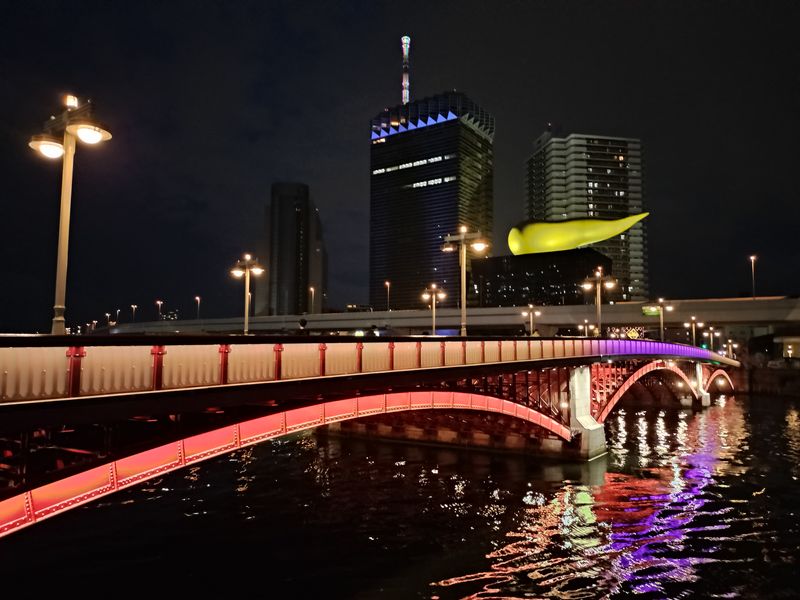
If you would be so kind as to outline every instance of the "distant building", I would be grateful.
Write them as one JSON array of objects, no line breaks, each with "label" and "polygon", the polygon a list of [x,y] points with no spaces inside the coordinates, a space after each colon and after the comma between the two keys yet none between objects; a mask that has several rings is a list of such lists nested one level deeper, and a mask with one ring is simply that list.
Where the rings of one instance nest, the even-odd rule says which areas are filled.
[{"label": "distant building", "polygon": [[387,304],[386,280],[391,283],[391,309],[417,309],[423,306],[421,295],[426,286],[435,283],[449,292],[443,304],[454,306],[459,299],[460,273],[457,253],[442,253],[441,248],[444,235],[457,233],[460,225],[490,238],[493,224],[493,151],[494,117],[465,95],[454,91],[445,93],[385,109],[371,121],[370,235],[370,258],[369,300],[372,306],[379,310]]},{"label": "distant building", "polygon": [[256,282],[255,310],[257,314],[272,315],[319,313],[325,311],[327,294],[327,257],[319,214],[310,197],[308,186],[302,183],[280,182],[272,184],[270,204],[267,208],[266,245],[263,263],[266,268],[266,277]]},{"label": "distant building", "polygon": [[[639,139],[579,134],[558,137],[547,131],[536,140],[534,153],[526,162],[526,214],[529,219],[552,221],[581,218],[615,219],[645,211],[642,193],[642,154],[641,143]],[[649,298],[647,242],[646,221],[642,221],[624,233],[590,246],[612,260],[623,300],[645,300]]]},{"label": "distant building", "polygon": [[[611,259],[590,247],[566,251],[502,256],[476,259],[472,260],[472,284],[477,292],[479,307],[500,307],[536,305],[565,305],[593,303],[595,296],[586,292],[581,285],[587,278],[591,278],[598,266],[602,266],[604,274],[613,274]],[[603,291],[603,302],[615,296]]]}]

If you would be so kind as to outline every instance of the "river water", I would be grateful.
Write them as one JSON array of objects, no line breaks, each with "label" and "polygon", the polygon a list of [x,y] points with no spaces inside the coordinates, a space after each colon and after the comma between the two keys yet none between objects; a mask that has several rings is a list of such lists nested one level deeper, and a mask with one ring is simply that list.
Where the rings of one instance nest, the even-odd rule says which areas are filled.
[{"label": "river water", "polygon": [[720,397],[704,410],[627,406],[614,412],[607,423],[608,455],[587,464],[549,462],[512,455],[305,434],[252,447],[175,472],[36,524],[0,540],[5,589],[98,596],[168,593],[276,598],[430,599],[483,598],[800,598],[800,583],[797,579],[800,526],[800,400]]}]

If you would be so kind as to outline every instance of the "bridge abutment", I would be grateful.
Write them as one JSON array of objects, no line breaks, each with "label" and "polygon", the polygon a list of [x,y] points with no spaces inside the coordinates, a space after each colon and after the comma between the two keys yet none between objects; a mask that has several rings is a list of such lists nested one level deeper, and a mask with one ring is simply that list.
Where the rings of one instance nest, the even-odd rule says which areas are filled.
[{"label": "bridge abutment", "polygon": [[570,372],[569,388],[570,416],[570,428],[576,440],[575,449],[581,459],[590,460],[607,452],[604,425],[596,421],[591,413],[591,369],[587,366],[574,367]]}]

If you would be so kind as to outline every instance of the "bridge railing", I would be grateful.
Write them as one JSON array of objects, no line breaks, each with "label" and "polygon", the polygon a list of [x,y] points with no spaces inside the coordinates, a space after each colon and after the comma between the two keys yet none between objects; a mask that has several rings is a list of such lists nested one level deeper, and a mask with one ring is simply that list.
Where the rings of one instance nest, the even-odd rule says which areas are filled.
[{"label": "bridge railing", "polygon": [[[121,394],[146,391],[251,383],[345,375],[515,362],[583,358],[594,360],[611,360],[634,356],[693,359],[737,366],[737,362],[701,348],[672,343],[637,340],[572,338],[543,338],[486,339],[433,337],[415,338],[276,338],[260,338],[231,336],[213,339],[154,338],[117,340],[111,336],[103,338],[82,337],[73,345],[49,345],[40,338],[34,346],[15,338],[13,346],[0,348],[0,402],[12,402],[69,397]],[[62,343],[74,341],[68,338],[54,338]]]}]

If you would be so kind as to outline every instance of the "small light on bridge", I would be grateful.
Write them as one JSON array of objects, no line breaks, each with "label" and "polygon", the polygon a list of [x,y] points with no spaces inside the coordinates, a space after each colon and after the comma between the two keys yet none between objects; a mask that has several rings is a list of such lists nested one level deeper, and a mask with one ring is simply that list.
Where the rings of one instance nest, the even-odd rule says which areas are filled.
[{"label": "small light on bridge", "polygon": [[718,377],[717,380],[717,385],[720,386],[724,385],[725,381],[723,377]]},{"label": "small light on bridge", "polygon": [[684,386],[684,382],[682,381],[677,382],[677,388],[683,388]]},{"label": "small light on bridge", "polygon": [[560,402],[560,406],[562,409],[566,409],[569,408],[569,403],[565,401]]}]

